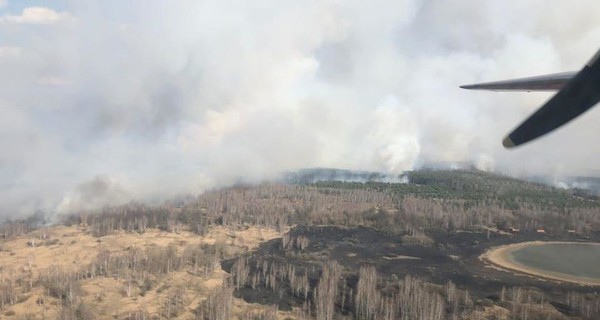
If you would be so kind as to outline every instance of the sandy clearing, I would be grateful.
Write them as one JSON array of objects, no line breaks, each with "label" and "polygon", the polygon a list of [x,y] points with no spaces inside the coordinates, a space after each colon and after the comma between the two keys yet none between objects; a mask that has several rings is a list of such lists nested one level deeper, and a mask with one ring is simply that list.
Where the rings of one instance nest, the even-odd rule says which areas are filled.
[{"label": "sandy clearing", "polygon": [[[46,239],[40,239],[39,231],[0,242],[0,278],[10,278],[25,274],[32,274],[32,279],[52,265],[68,271],[77,271],[81,266],[93,261],[99,252],[106,251],[118,253],[135,247],[143,249],[158,246],[163,247],[173,244],[180,250],[186,245],[223,243],[228,251],[238,253],[256,249],[262,242],[281,237],[281,233],[273,229],[244,226],[234,230],[223,226],[213,226],[205,237],[186,231],[172,233],[154,229],[148,229],[142,234],[118,231],[98,238],[91,235],[88,228],[81,226],[57,226],[44,229]],[[108,319],[121,318],[138,310],[143,310],[152,315],[158,314],[167,295],[173,288],[185,288],[186,306],[177,319],[194,319],[193,311],[212,289],[219,286],[227,275],[222,269],[218,268],[206,276],[194,276],[186,270],[172,272],[155,280],[155,286],[142,296],[138,287],[134,285],[130,298],[125,295],[126,281],[109,277],[98,277],[81,281],[84,303],[96,314],[98,319]],[[20,294],[19,302],[2,310],[2,318],[19,319],[29,316],[33,319],[56,318],[58,309],[56,299],[48,296],[44,289],[36,286],[31,292]],[[238,302],[239,313],[244,314],[243,308],[255,309],[260,307]],[[27,243],[33,240],[37,243],[34,247]],[[5,316],[7,312],[14,312],[14,316]],[[282,311],[277,315],[291,316]],[[40,298],[45,302],[41,305]]]},{"label": "sandy clearing", "polygon": [[[207,235],[202,237],[191,232],[185,231],[174,233],[153,229],[148,229],[142,234],[119,231],[112,234],[100,237],[93,237],[86,228],[78,226],[55,226],[47,229],[47,240],[40,240],[37,236],[37,231],[27,235],[20,236],[10,240],[0,242],[0,276],[12,273],[32,272],[34,277],[38,275],[40,271],[52,266],[56,266],[68,271],[76,271],[83,265],[90,263],[95,259],[98,253],[103,251],[120,252],[134,247],[141,248],[156,246],[163,247],[174,243],[179,249],[188,244],[196,244],[203,243],[212,244],[219,242],[246,250],[255,250],[262,242],[282,236],[278,231],[267,228],[248,227],[244,229],[234,231],[222,226],[214,226]],[[36,245],[32,246],[27,243],[35,239]]]},{"label": "sandy clearing", "polygon": [[[519,249],[530,246],[537,246],[547,244],[571,244],[576,242],[562,241],[529,241],[490,248],[478,258],[482,261],[490,263],[504,271],[509,270],[517,273],[560,282],[567,282],[574,283],[586,286],[600,286],[600,279],[596,279],[584,277],[571,276],[555,272],[541,270],[526,266],[515,261],[511,258],[510,253]],[[600,246],[600,243],[584,243],[590,245],[596,245]]]}]

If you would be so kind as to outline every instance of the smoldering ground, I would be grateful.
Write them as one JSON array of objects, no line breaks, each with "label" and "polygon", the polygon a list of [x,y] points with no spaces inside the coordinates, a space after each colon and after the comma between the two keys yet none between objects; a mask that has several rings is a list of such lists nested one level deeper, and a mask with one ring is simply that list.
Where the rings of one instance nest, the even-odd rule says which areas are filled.
[{"label": "smoldering ground", "polygon": [[457,89],[460,84],[578,69],[598,48],[600,28],[596,22],[600,7],[595,1],[530,1],[523,3],[496,1],[287,1],[240,2],[236,1],[61,1],[51,4],[32,1],[27,5],[11,0],[0,2],[0,150],[0,214],[10,219],[39,209],[51,212],[66,212],[137,199],[154,201],[183,193],[194,193],[242,180],[255,181],[271,177],[280,172],[309,167],[335,167],[397,174],[430,163],[471,162],[483,169],[518,175],[582,175],[599,169],[594,161],[600,154],[597,144],[599,112],[594,110],[554,134],[516,151],[505,151],[500,145],[501,138],[546,99],[550,94],[501,94],[468,92]]}]

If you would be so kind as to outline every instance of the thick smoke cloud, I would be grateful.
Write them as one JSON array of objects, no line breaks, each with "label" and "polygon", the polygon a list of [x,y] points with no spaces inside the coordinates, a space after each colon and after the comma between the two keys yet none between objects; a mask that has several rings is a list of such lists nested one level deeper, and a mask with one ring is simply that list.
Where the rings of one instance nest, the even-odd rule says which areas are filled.
[{"label": "thick smoke cloud", "polygon": [[469,92],[458,89],[459,84],[573,70],[584,64],[598,49],[600,4],[595,1],[528,1],[524,3],[500,1],[282,1],[110,1],[72,0],[63,8],[30,7],[18,12],[11,11],[13,2],[0,1],[0,157],[0,215],[7,219],[41,210],[52,212],[82,210],[131,200],[158,201],[178,194],[193,193],[241,181],[259,181],[281,172],[309,167],[329,167],[398,173],[432,163],[472,163],[485,170],[494,170],[514,175],[555,175],[598,174],[599,110],[594,110],[552,135],[516,151],[505,151],[499,143],[504,135],[548,98],[549,94]]}]

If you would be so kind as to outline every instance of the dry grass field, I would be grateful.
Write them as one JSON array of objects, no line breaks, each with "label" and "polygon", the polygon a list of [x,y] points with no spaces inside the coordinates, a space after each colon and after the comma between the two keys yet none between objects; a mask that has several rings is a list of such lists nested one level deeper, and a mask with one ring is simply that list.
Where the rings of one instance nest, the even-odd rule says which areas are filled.
[{"label": "dry grass field", "polygon": [[[177,251],[182,251],[185,246],[206,244],[213,245],[218,244],[229,257],[254,249],[261,243],[282,236],[279,232],[268,228],[248,227],[233,230],[220,226],[212,227],[204,237],[185,231],[175,233],[149,229],[142,234],[119,231],[103,237],[93,237],[86,226],[57,226],[37,230],[29,234],[5,241],[0,244],[0,278],[10,282],[20,279],[14,290],[18,291],[15,301],[3,304],[1,319],[53,319],[60,318],[61,301],[50,293],[47,288],[37,283],[40,276],[54,268],[67,272],[76,272],[86,265],[93,263],[101,253],[122,254],[138,249],[145,250],[161,247],[175,247]],[[197,306],[206,300],[211,290],[220,287],[226,275],[218,266],[212,271],[199,275],[188,268],[184,268],[154,277],[150,288],[144,288],[118,277],[98,276],[79,279],[81,299],[87,313],[97,319],[157,319],[166,318],[165,309],[169,299],[177,294],[179,304],[177,312],[173,312],[169,318],[178,319],[194,319]],[[274,309],[265,306],[248,304],[238,298],[233,300],[233,317],[241,319],[249,315],[269,312],[274,313]],[[277,311],[277,318],[293,318],[292,314]],[[23,284],[23,279],[29,279],[30,284]]]}]

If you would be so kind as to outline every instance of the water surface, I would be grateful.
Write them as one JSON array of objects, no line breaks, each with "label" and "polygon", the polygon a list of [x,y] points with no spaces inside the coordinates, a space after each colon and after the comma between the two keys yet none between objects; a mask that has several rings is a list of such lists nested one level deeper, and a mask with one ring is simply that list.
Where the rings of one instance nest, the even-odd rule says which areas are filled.
[{"label": "water surface", "polygon": [[595,244],[575,243],[550,243],[546,244],[526,246],[510,252],[510,257],[513,261],[526,267],[570,276],[594,279],[600,279],[600,245]]}]

